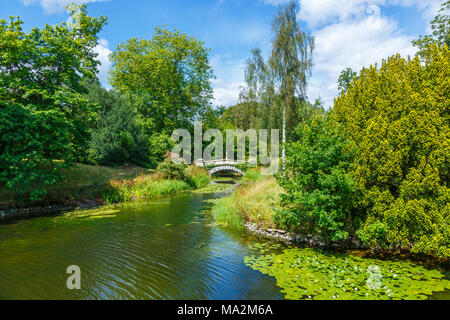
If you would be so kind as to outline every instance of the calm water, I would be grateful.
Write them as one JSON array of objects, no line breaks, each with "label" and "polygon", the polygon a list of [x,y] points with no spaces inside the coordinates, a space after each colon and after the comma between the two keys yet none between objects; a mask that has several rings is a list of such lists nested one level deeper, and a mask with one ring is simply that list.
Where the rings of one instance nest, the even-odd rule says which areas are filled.
[{"label": "calm water", "polygon": [[[60,216],[30,219],[0,226],[0,299],[282,299],[283,295],[274,278],[254,270],[244,264],[244,257],[249,255],[251,245],[263,241],[242,233],[229,231],[215,225],[208,213],[203,212],[211,205],[206,200],[224,195],[220,194],[185,194],[166,199],[133,206],[106,207],[99,210],[78,211]],[[68,265],[77,265],[81,268],[82,290],[67,290],[66,285]],[[433,296],[433,298],[449,299],[448,291]]]},{"label": "calm water", "polygon": [[[220,195],[210,194],[185,194],[133,207],[117,207],[112,210],[106,210],[107,215],[97,216],[83,216],[83,212],[63,216],[37,218],[0,226],[0,299],[281,299],[282,295],[275,283],[275,279],[264,275],[244,265],[243,258],[247,252],[247,245],[256,240],[242,234],[230,232],[214,225],[209,216],[203,212],[209,205],[203,201]],[[67,290],[66,285],[66,268],[70,265],[78,265],[81,269],[81,290]]]}]

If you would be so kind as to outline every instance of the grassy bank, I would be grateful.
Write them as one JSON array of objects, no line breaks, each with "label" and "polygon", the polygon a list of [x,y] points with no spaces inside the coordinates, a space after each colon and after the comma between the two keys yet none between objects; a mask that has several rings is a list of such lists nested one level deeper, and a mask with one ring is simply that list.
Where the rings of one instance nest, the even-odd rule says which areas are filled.
[{"label": "grassy bank", "polygon": [[103,196],[104,200],[110,203],[115,202],[143,201],[168,195],[184,192],[188,190],[199,189],[209,184],[210,180],[208,173],[203,169],[192,166],[184,168],[183,179],[168,179],[167,175],[157,171],[152,174],[148,174],[140,175],[132,179],[114,179],[110,181],[111,188],[106,189]]},{"label": "grassy bank", "polygon": [[84,203],[95,203],[132,201],[145,200],[200,188],[209,184],[210,180],[208,173],[199,168],[191,167],[186,168],[186,174],[184,180],[167,179],[160,173],[134,166],[130,167],[112,167],[77,164],[74,168],[63,170],[64,179],[47,188],[47,194],[39,201],[31,201],[28,196],[0,185],[0,210],[14,208],[18,209],[34,207],[53,206],[77,206]]},{"label": "grassy bank", "polygon": [[135,166],[128,166],[112,167],[77,164],[75,167],[62,170],[64,178],[54,185],[47,187],[47,194],[39,201],[31,201],[28,194],[9,189],[4,186],[0,186],[0,209],[18,208],[22,208],[53,205],[75,205],[79,202],[91,200],[101,202],[103,199],[103,192],[110,187],[111,180],[127,179],[131,179],[148,171],[143,168]]},{"label": "grassy bank", "polygon": [[266,228],[274,228],[273,216],[278,208],[279,197],[282,192],[282,188],[277,183],[274,177],[261,177],[256,171],[250,171],[244,176],[243,183],[228,197],[216,200],[212,211],[212,215],[219,224],[237,229],[243,229],[246,221],[255,223],[261,227]]},{"label": "grassy bank", "polygon": [[110,188],[104,192],[104,200],[110,203],[117,202],[140,201],[159,197],[172,194],[175,194],[186,191],[193,187],[185,181],[177,180],[160,179],[155,175],[142,175],[133,179],[125,180],[115,180],[111,181],[111,188]]}]

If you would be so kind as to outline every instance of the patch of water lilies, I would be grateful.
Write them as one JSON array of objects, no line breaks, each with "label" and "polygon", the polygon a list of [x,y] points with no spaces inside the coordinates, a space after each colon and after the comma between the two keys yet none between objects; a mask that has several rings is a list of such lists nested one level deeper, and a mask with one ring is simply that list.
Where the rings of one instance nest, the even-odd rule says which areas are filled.
[{"label": "patch of water lilies", "polygon": [[313,249],[290,248],[284,249],[280,254],[279,245],[258,243],[250,246],[251,255],[245,258],[245,264],[256,270],[275,278],[277,283],[286,299],[296,300],[305,299],[324,299],[328,300],[339,299],[343,300],[356,299],[409,299],[427,299],[432,293],[450,289],[450,281],[444,278],[444,274],[437,270],[429,270],[421,266],[403,261],[387,261],[363,258],[346,254],[331,253]]}]

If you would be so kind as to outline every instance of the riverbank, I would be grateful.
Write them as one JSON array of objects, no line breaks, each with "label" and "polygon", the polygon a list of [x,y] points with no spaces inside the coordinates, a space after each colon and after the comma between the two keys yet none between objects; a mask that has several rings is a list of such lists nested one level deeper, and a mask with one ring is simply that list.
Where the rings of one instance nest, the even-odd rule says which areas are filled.
[{"label": "riverbank", "polygon": [[370,247],[366,245],[356,236],[335,242],[327,241],[320,237],[283,229],[276,224],[276,212],[281,209],[279,202],[283,190],[277,183],[275,177],[263,177],[253,172],[249,178],[244,177],[243,182],[230,196],[215,200],[211,212],[213,217],[220,225],[237,230],[244,230],[260,237],[279,241],[299,247],[348,252],[362,257],[382,259],[391,259],[395,258],[433,267],[442,266],[448,270],[450,266],[450,259],[427,255],[411,253],[409,249],[404,247],[392,248]]},{"label": "riverbank", "polygon": [[77,209],[89,209],[110,203],[143,201],[205,187],[210,181],[209,175],[202,169],[187,167],[184,180],[170,179],[165,178],[161,173],[139,167],[109,167],[78,164],[73,168],[65,172],[65,179],[48,188],[46,195],[40,201],[32,201],[26,196],[4,188],[0,188],[0,221],[7,221],[61,213]]},{"label": "riverbank", "polygon": [[251,170],[246,173],[242,180],[242,184],[228,197],[217,199],[212,210],[212,214],[216,221],[221,225],[235,229],[242,230],[246,228],[246,223],[253,224],[260,229],[275,229],[276,225],[273,220],[276,210],[281,209],[279,205],[279,198],[282,192],[281,188],[276,182],[275,178],[271,177],[262,177],[256,170]]}]

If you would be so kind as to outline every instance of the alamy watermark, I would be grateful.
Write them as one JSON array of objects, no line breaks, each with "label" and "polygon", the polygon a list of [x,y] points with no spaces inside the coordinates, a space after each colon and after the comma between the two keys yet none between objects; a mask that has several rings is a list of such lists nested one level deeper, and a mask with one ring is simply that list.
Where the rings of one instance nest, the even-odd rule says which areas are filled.
[{"label": "alamy watermark", "polygon": [[66,281],[66,285],[69,290],[75,290],[73,289],[80,290],[81,288],[81,270],[79,266],[75,265],[67,266],[66,273],[70,275]]},{"label": "alamy watermark", "polygon": [[[196,122],[194,125],[194,140],[187,129],[176,129],[171,136],[172,140],[179,143],[174,147],[171,153],[171,159],[176,163],[195,164],[199,166],[205,166],[219,162],[232,165],[239,164],[262,165],[261,174],[266,175],[271,175],[276,174],[279,170],[280,147],[279,142],[279,129],[274,129],[270,130],[270,147],[268,144],[269,134],[269,130],[265,129],[249,129],[245,131],[241,129],[227,129],[225,141],[221,131],[217,129],[212,129],[206,130],[203,134],[202,122]],[[207,147],[203,149],[203,142],[211,142]],[[224,140],[226,148],[224,155]]]},{"label": "alamy watermark", "polygon": [[372,265],[367,268],[367,272],[369,276],[366,282],[367,287],[372,290],[378,290],[381,288],[382,284],[382,280],[383,276],[382,275],[379,267],[375,265]]}]

